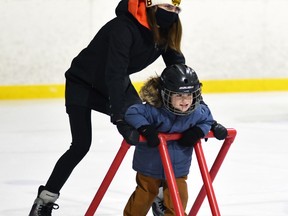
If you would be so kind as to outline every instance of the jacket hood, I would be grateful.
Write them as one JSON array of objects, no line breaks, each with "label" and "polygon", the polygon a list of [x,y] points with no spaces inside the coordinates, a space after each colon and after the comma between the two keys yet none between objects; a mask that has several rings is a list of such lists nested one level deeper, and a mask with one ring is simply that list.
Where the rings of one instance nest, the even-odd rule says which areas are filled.
[{"label": "jacket hood", "polygon": [[160,93],[160,77],[156,76],[158,77],[150,77],[144,84],[140,90],[139,94],[141,99],[145,102],[151,105],[152,106],[159,108],[162,106],[162,99]]},{"label": "jacket hood", "polygon": [[118,5],[116,9],[116,15],[118,16],[125,13],[129,12],[140,24],[149,29],[150,29],[149,25],[147,21],[146,8],[146,4],[145,0],[121,0]]}]

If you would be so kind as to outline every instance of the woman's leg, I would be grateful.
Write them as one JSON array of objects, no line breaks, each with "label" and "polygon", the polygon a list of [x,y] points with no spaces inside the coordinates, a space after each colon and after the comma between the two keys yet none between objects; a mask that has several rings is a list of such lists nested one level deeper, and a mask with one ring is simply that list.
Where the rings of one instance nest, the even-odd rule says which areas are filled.
[{"label": "woman's leg", "polygon": [[59,193],[62,187],[65,183],[76,166],[83,158],[87,153],[91,145],[92,137],[91,114],[91,109],[86,107],[76,106],[67,106],[67,112],[69,116],[70,126],[72,138],[72,142],[70,148],[60,157],[55,166],[45,186],[45,189],[51,192],[55,193]]},{"label": "woman's leg", "polygon": [[75,167],[79,163],[89,150],[91,143],[92,138],[91,117],[91,109],[83,107],[77,106],[67,106],[67,112],[69,116],[72,138],[72,143],[70,147],[60,158],[57,162],[50,177],[47,182],[46,186],[40,186],[38,190],[38,194],[34,202],[30,212],[28,216],[51,215],[52,209],[56,209],[60,207],[54,202],[58,199],[60,190],[67,180]]}]

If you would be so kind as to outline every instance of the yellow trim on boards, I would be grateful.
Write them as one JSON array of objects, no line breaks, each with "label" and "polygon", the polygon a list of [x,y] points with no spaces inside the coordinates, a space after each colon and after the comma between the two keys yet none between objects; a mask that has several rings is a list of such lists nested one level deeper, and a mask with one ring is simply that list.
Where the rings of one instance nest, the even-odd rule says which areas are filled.
[{"label": "yellow trim on boards", "polygon": [[207,80],[202,82],[203,84],[203,92],[206,93],[223,93],[244,92],[255,92],[276,91],[288,91],[288,78],[285,78],[281,79],[252,79],[230,80]]},{"label": "yellow trim on boards", "polygon": [[[288,78],[285,78],[281,79],[256,79],[222,80],[205,80],[201,81],[203,85],[202,92],[205,93],[223,93],[244,92],[254,92],[275,91],[288,91]],[[133,83],[133,84],[137,90],[138,92],[139,90],[143,84],[143,82],[135,82],[137,83]]]},{"label": "yellow trim on boards", "polygon": [[[251,92],[278,91],[288,91],[288,78],[278,79],[256,79],[222,80],[203,80],[203,90],[202,88],[203,93],[216,93]],[[4,86],[0,86],[0,100],[21,99],[33,99],[56,98],[63,98],[64,96],[65,88],[64,84],[53,84],[49,85],[34,85]],[[138,92],[144,82],[142,82],[134,82],[133,84]]]},{"label": "yellow trim on boards", "polygon": [[0,100],[19,99],[34,99],[55,98],[63,98],[64,96],[65,88],[64,84],[57,84],[53,85],[36,85],[6,86],[0,86]]}]

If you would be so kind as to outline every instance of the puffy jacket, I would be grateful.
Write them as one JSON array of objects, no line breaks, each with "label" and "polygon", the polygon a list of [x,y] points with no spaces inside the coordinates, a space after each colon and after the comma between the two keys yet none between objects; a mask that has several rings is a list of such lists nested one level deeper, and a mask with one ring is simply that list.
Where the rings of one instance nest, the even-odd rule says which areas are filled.
[{"label": "puffy jacket", "polygon": [[[125,120],[136,128],[146,125],[153,124],[159,132],[168,133],[180,133],[196,125],[202,130],[205,135],[208,133],[213,122],[213,118],[208,106],[201,104],[191,114],[183,116],[173,114],[164,108],[158,109],[148,104],[136,104],[129,107],[125,115]],[[145,175],[160,179],[165,179],[164,172],[158,148],[154,148],[148,147],[146,143],[139,143],[135,148],[133,160],[133,169]],[[177,177],[188,175],[191,164],[193,147],[183,147],[178,145],[177,141],[169,141],[167,145],[176,178]]]},{"label": "puffy jacket", "polygon": [[[65,73],[66,81],[66,105],[77,105],[89,107],[103,113],[111,115],[111,122],[123,117],[126,110],[129,106],[135,103],[140,103],[138,95],[131,83],[128,75],[141,71],[156,60],[161,54],[166,65],[178,63],[185,63],[185,59],[182,54],[169,49],[165,51],[154,44],[152,33],[145,23],[146,11],[145,0],[122,0],[118,5],[116,9],[116,17],[104,25],[98,32],[87,47],[82,50],[73,60],[70,67]],[[141,18],[138,14],[142,14]]]}]

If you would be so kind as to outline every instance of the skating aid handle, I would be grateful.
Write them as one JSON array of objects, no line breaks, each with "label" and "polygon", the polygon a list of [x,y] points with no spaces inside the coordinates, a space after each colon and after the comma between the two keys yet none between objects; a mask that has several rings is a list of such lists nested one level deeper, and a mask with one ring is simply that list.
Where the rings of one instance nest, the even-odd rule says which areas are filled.
[{"label": "skating aid handle", "polygon": [[[184,211],[181,202],[174,174],[173,167],[172,167],[166,141],[179,139],[181,136],[181,134],[164,134],[160,133],[159,136],[161,143],[159,147],[160,154],[162,161],[165,173],[167,177],[167,181],[169,189],[175,210],[176,216],[184,216]],[[128,150],[130,146],[124,139],[105,177],[102,182],[89,207],[84,216],[93,216],[97,209],[102,199],[114,177]],[[213,181],[229,148],[223,148],[224,144],[230,146],[234,140],[236,135],[236,129],[228,129],[228,135],[214,163],[209,175],[207,172],[207,165],[206,168],[206,176],[203,177],[204,184],[206,185],[204,178],[208,179],[209,186],[211,186],[210,174]],[[206,192],[203,186],[190,212],[189,216],[196,215],[205,197]],[[195,149],[196,155],[200,155],[199,152],[200,142],[198,142]],[[211,210],[213,214],[213,216],[218,215],[213,213],[214,212],[213,208],[217,210],[217,202],[215,208],[215,201],[214,206],[210,204]],[[211,130],[205,138],[212,138],[214,137],[213,133]],[[144,137],[140,136],[139,142],[145,141]],[[208,189],[213,187],[208,187],[207,194],[212,194]],[[203,163],[200,167],[200,163],[199,166],[200,170],[202,169]],[[212,196],[208,196],[209,203],[211,203],[209,197]]]},{"label": "skating aid handle", "polygon": [[[177,140],[181,138],[182,136],[182,134],[178,133],[174,133],[168,134],[170,133],[159,133],[159,136],[161,136],[167,141]],[[236,130],[231,128],[227,128],[228,134],[226,138],[224,139],[232,139],[233,137],[233,139],[232,143],[234,141],[236,134]],[[211,131],[207,132],[209,133],[202,139],[209,138],[215,138],[214,133]],[[140,135],[139,142],[144,142],[146,141],[145,137],[141,136]]]}]

